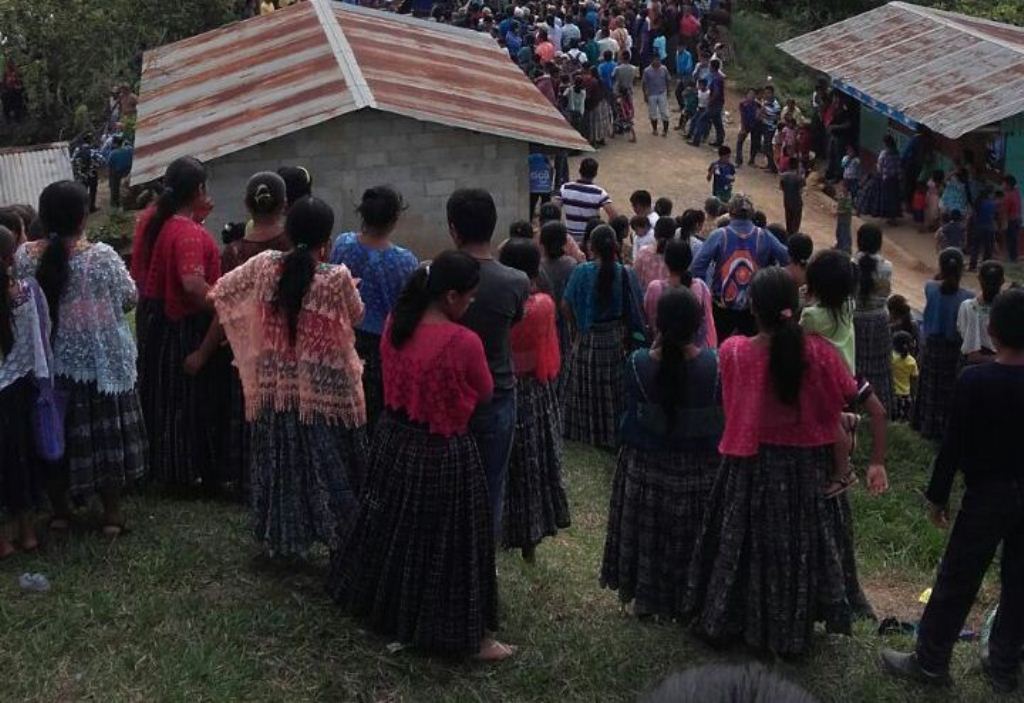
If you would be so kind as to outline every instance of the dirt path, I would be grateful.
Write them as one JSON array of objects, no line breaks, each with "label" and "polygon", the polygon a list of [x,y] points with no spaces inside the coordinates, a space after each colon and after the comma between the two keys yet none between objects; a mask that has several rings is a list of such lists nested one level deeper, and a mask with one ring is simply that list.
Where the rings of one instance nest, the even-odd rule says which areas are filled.
[{"label": "dirt path", "polygon": [[[717,156],[709,146],[698,148],[687,145],[679,133],[671,130],[667,137],[652,136],[646,117],[646,107],[637,103],[637,143],[632,144],[620,136],[592,155],[601,163],[597,183],[609,191],[619,211],[631,215],[628,197],[636,189],[648,189],[654,197],[668,197],[673,200],[675,214],[691,207],[702,208],[705,200],[712,193],[706,178],[707,167]],[[905,224],[897,227],[884,226],[885,238],[883,253],[894,265],[893,292],[903,294],[915,308],[921,309],[924,303],[923,284],[934,275],[936,256],[932,237]],[[767,214],[770,222],[784,222],[782,200],[777,177],[763,170],[744,166],[739,169],[734,192],[743,192],[752,198],[756,206]],[[809,186],[806,193],[802,228],[815,242],[816,249],[834,245],[835,221],[832,209],[833,201],[814,186]],[[737,129],[735,124],[727,124],[727,144],[734,146]],[[580,156],[571,161],[570,172],[575,177]],[[729,109],[735,115],[737,95],[731,95]],[[864,221],[854,218],[854,232]]]}]

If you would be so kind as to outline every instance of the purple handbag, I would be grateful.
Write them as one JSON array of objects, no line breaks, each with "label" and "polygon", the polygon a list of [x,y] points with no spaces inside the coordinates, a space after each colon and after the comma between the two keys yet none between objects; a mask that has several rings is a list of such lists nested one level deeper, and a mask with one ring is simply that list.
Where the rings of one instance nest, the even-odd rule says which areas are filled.
[{"label": "purple handbag", "polygon": [[[49,462],[56,462],[62,459],[65,453],[65,421],[67,402],[67,394],[54,386],[53,379],[35,377],[37,396],[33,405],[31,419],[34,442],[38,456],[43,460]],[[49,345],[49,332],[47,322],[48,310],[38,286],[33,284],[31,287],[40,325],[40,332],[47,355],[48,361],[52,361]]]}]

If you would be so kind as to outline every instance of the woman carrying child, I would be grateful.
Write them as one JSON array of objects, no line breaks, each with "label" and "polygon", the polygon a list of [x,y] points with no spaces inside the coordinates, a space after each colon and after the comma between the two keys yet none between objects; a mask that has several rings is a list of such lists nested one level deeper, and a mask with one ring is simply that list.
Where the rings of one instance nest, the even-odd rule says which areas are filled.
[{"label": "woman carrying child", "polygon": [[891,262],[881,256],[882,232],[878,225],[866,224],[860,227],[857,233],[857,244],[858,252],[855,258],[858,277],[856,296],[856,307],[853,320],[856,333],[856,361],[855,372],[870,384],[879,400],[887,411],[892,409],[891,362],[892,345],[886,304],[890,293],[893,268]]},{"label": "woman carrying child", "polygon": [[973,292],[960,287],[965,263],[963,255],[959,250],[950,248],[942,251],[939,256],[939,271],[934,280],[925,284],[926,303],[922,328],[924,346],[920,361],[921,378],[912,426],[926,438],[940,441],[945,431],[952,400],[951,396],[960,362],[962,340],[956,326],[957,317],[962,303],[974,297]]},{"label": "woman carrying child", "polygon": [[523,319],[511,328],[510,344],[517,381],[516,400],[516,426],[506,482],[501,543],[505,549],[521,549],[524,560],[533,561],[536,546],[544,539],[570,526],[569,508],[561,471],[562,443],[561,417],[557,388],[560,360],[555,304],[551,296],[538,290],[540,251],[531,240],[509,241],[501,251],[500,263],[527,273],[531,283],[531,293],[525,304]]},{"label": "woman carrying child", "polygon": [[613,485],[601,577],[602,586],[618,591],[622,603],[633,602],[636,615],[674,618],[681,615],[692,551],[701,526],[704,505],[717,476],[720,458],[716,447],[724,425],[717,392],[718,362],[715,350],[699,345],[699,328],[707,322],[700,302],[687,288],[679,287],[667,291],[657,300],[657,339],[652,349],[637,350],[628,358],[625,377],[626,409],[623,425],[623,439]]},{"label": "woman carrying child", "polygon": [[354,279],[346,267],[323,264],[335,215],[327,204],[310,195],[290,207],[285,226],[288,241],[294,245],[290,252],[268,251],[255,256],[219,280],[210,295],[233,351],[246,400],[246,418],[252,423],[251,506],[255,537],[273,556],[305,555],[315,541],[333,548],[356,513],[358,488],[364,472],[366,415],[361,381],[362,365],[355,351],[354,327],[364,314]]},{"label": "woman carrying child", "polygon": [[[824,618],[829,631],[849,633],[851,612],[847,594],[849,588],[835,512],[820,489],[834,466],[832,447],[843,407],[858,397],[857,383],[832,344],[818,335],[805,335],[797,320],[799,300],[796,284],[780,267],[769,267],[756,272],[749,293],[758,331],[755,337],[733,336],[719,349],[725,428],[719,448],[724,460],[710,497],[688,576],[687,611],[699,633],[717,643],[740,638],[754,648],[782,655],[798,655],[810,647],[815,619]],[[889,487],[884,466],[886,423],[881,405],[869,398],[873,444],[867,483],[872,493],[882,493]]]}]

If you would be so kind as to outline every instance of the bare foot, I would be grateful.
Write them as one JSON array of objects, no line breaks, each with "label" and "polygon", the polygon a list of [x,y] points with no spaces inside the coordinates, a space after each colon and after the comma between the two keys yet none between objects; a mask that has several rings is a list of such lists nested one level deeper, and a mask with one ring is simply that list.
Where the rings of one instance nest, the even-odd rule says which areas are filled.
[{"label": "bare foot", "polygon": [[481,643],[480,650],[473,658],[483,662],[497,662],[502,661],[511,657],[516,653],[516,647],[502,643],[492,638],[485,638]]}]

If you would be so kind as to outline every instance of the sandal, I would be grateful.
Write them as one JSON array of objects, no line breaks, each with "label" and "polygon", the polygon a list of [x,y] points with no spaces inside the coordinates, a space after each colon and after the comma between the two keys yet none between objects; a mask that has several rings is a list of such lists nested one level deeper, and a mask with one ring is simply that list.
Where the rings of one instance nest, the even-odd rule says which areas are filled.
[{"label": "sandal", "polygon": [[824,490],[824,496],[826,500],[834,498],[846,492],[856,485],[860,481],[857,475],[852,469],[846,476],[839,480],[831,481],[826,484]]},{"label": "sandal", "polygon": [[482,646],[479,652],[473,656],[474,660],[487,663],[494,663],[502,661],[511,657],[516,653],[517,649],[515,646],[505,644],[493,639],[489,639],[486,644]]}]

